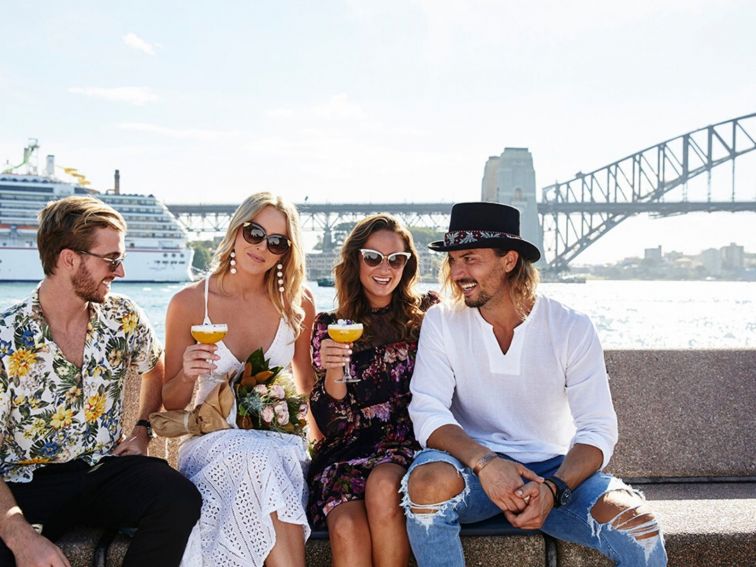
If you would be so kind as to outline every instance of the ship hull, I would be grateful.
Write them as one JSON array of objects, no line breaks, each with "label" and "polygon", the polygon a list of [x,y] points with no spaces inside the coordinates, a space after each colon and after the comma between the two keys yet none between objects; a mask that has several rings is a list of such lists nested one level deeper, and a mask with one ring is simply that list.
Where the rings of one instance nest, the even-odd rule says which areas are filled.
[{"label": "ship hull", "polygon": [[[190,280],[193,249],[184,249],[179,252],[175,249],[127,249],[127,257],[124,263],[125,271],[125,277],[118,280],[129,282],[178,282]],[[0,242],[0,281],[40,281],[44,276],[38,252],[36,247],[19,247],[3,246]]]}]

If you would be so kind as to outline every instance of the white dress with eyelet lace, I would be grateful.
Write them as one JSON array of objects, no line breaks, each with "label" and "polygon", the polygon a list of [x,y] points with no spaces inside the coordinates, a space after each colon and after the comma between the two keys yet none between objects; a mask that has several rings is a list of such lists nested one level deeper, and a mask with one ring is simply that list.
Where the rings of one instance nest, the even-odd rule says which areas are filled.
[{"label": "white dress with eyelet lace", "polygon": [[[277,541],[271,515],[275,511],[280,521],[303,526],[303,539],[309,538],[310,531],[305,511],[307,497],[305,477],[308,460],[305,442],[301,437],[267,431],[241,430],[235,427],[235,407],[228,419],[233,428],[187,439],[179,449],[179,470],[197,486],[203,498],[201,516],[191,534],[181,563],[182,567],[261,566]],[[282,319],[272,343],[264,354],[272,366],[290,366],[294,351],[294,334]],[[217,349],[216,374],[221,375],[233,369],[240,369],[243,365],[221,340]],[[199,378],[195,405],[203,401],[216,384],[211,377]],[[206,279],[205,284],[205,322],[210,323],[207,307],[208,295]]]}]

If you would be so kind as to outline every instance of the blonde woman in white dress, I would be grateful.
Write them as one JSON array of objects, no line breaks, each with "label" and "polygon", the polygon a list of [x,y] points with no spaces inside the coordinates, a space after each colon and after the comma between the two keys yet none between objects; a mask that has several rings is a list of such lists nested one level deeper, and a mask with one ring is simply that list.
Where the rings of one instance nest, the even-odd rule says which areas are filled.
[{"label": "blonde woman in white dress", "polygon": [[[304,265],[298,214],[292,205],[269,193],[257,193],[248,198],[233,215],[227,233],[217,249],[211,274],[177,293],[169,304],[166,321],[166,371],[163,398],[166,409],[179,409],[202,402],[216,384],[209,374],[221,375],[242,367],[244,359],[260,347],[271,364],[290,368],[298,393],[309,395],[314,379],[309,352],[309,341],[315,310],[312,294],[303,287]],[[298,436],[266,431],[235,429],[235,409],[229,419],[232,428],[189,439],[179,449],[179,470],[197,486],[203,497],[202,515],[190,537],[182,563],[186,567],[233,566],[304,567],[304,545],[310,531],[305,513],[307,452],[305,440]],[[203,323],[227,323],[229,333],[216,345],[197,345],[189,332],[192,325]]]}]

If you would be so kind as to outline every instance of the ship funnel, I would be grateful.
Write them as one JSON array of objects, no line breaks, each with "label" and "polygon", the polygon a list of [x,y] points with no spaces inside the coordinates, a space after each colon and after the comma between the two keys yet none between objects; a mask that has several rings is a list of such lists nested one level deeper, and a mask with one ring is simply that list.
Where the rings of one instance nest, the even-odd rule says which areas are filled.
[{"label": "ship funnel", "polygon": [[53,177],[55,172],[55,155],[47,155],[46,160],[46,175],[49,177]]},{"label": "ship funnel", "polygon": [[116,169],[114,175],[114,194],[119,195],[120,193],[120,173],[118,169]]}]

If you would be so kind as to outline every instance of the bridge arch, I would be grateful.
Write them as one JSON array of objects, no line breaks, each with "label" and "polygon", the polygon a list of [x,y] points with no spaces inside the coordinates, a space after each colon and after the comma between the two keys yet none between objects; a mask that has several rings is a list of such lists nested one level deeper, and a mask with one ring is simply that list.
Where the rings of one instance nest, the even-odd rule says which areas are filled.
[{"label": "bridge arch", "polygon": [[557,272],[565,270],[570,262],[607,232],[632,215],[661,207],[663,197],[672,190],[705,173],[711,174],[712,169],[728,162],[733,163],[733,181],[732,200],[734,204],[734,175],[735,159],[756,149],[756,112],[697,129],[646,148],[588,173],[579,172],[574,178],[562,183],[558,182],[542,189],[542,199],[539,204],[548,268]]}]

